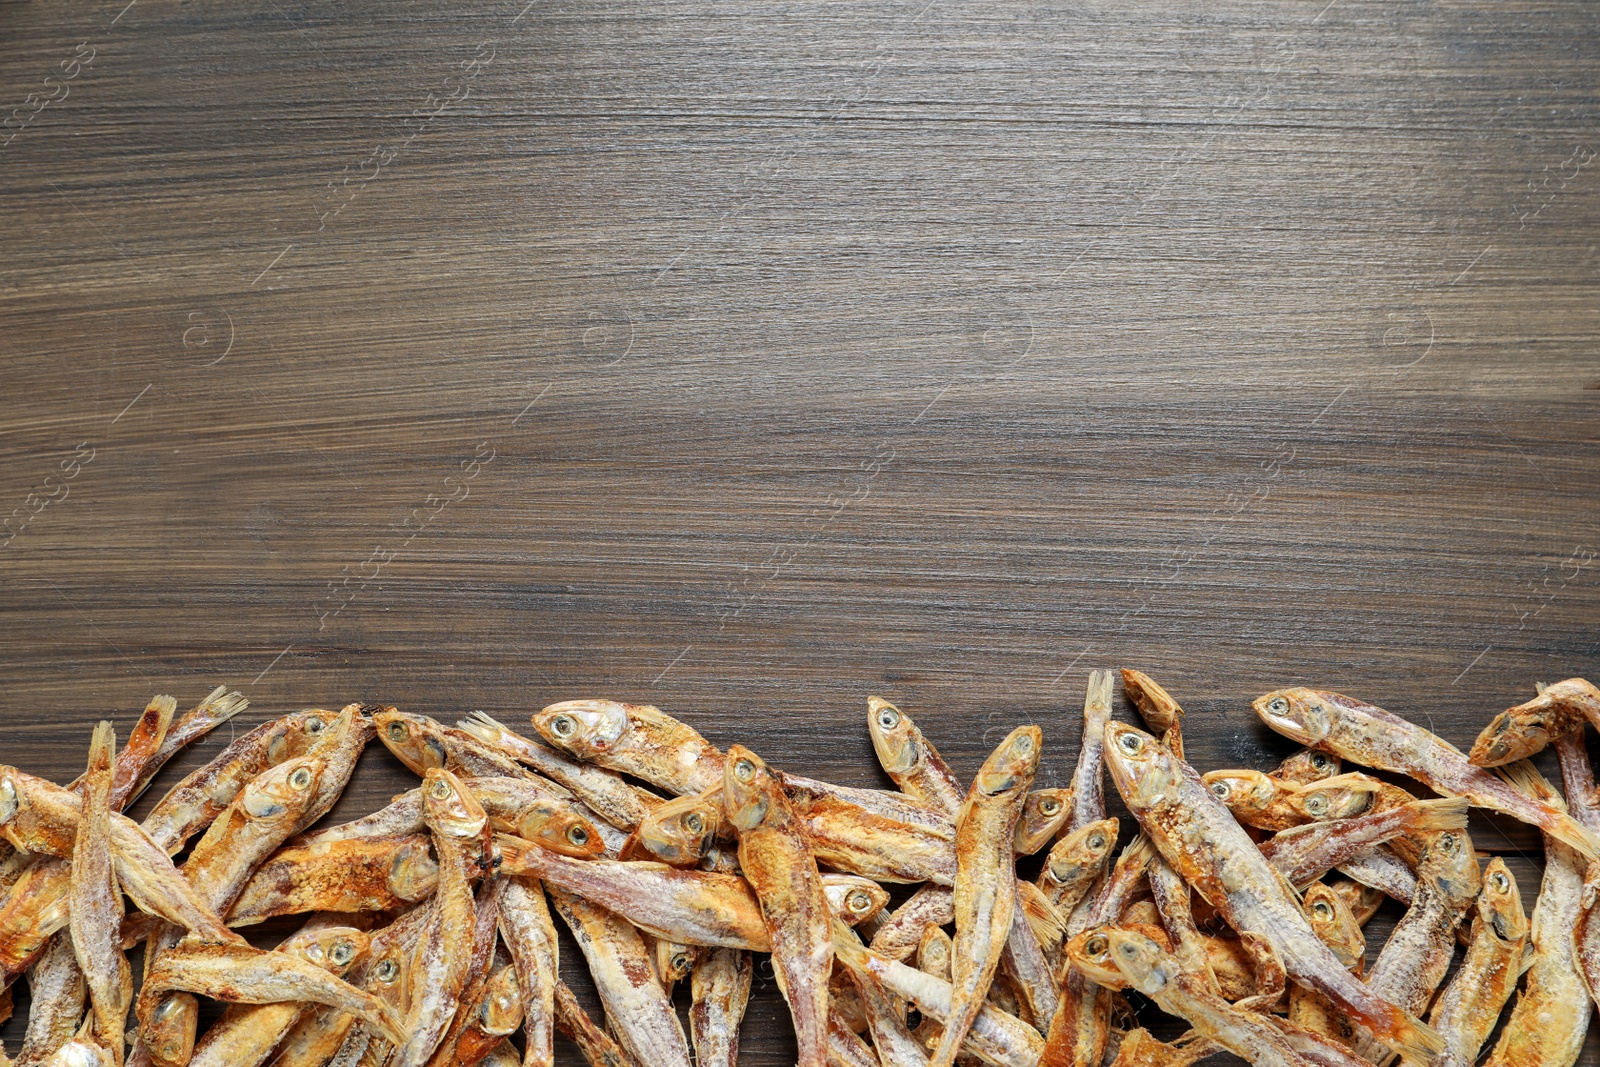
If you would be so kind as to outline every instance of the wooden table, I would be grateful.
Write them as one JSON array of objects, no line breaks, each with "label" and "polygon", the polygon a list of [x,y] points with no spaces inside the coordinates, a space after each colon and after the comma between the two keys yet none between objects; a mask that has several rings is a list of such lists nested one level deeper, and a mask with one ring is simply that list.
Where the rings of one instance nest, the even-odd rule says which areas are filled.
[{"label": "wooden table", "polygon": [[[845,783],[881,784],[864,725],[865,696],[879,692],[914,712],[963,775],[1016,723],[1044,725],[1049,784],[1069,776],[1086,671],[1120,664],[1148,668],[1190,708],[1189,751],[1199,767],[1259,766],[1291,749],[1256,723],[1248,699],[1282,683],[1335,687],[1421,720],[1459,745],[1537,682],[1600,671],[1597,152],[1592,86],[1600,39],[1592,6],[1318,0],[1305,4],[947,3],[765,4],[200,4],[115,0],[0,6],[0,82],[10,117],[0,142],[0,349],[4,354],[0,737],[6,761],[65,780],[81,767],[92,721],[110,714],[124,732],[154,691],[191,703],[224,681],[252,700],[241,727],[288,708],[369,699],[449,718],[478,707],[515,724],[551,700],[599,694],[661,705],[723,744],[742,740],[785,766]],[[768,979],[753,1001],[744,1046],[756,1067],[792,1061],[783,1007]],[[408,773],[375,746],[337,815],[359,814],[407,785]],[[1538,856],[1537,837],[1502,822],[1474,823],[1479,848]],[[225,728],[161,780],[208,759],[232,732]]]}]

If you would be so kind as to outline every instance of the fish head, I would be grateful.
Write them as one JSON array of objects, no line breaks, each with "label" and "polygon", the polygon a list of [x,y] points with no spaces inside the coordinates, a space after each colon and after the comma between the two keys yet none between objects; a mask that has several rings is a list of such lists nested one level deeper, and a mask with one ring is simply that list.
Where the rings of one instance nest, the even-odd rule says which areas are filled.
[{"label": "fish head", "polygon": [[985,761],[976,777],[973,788],[979,793],[991,797],[1026,789],[1031,784],[1036,773],[1042,746],[1042,733],[1038,726],[1028,725],[1013,730]]},{"label": "fish head", "polygon": [[266,751],[269,762],[276,764],[291,758],[308,754],[327,736],[329,730],[339,719],[341,713],[322,709],[307,709],[282,717],[273,725],[266,740]]},{"label": "fish head", "polygon": [[629,724],[628,706],[619,702],[600,699],[586,699],[561,702],[547,706],[531,718],[532,725],[546,742],[580,759],[590,759],[614,749],[626,732]]},{"label": "fish head", "polygon": [[1127,983],[1111,959],[1111,942],[1107,926],[1101,925],[1083,931],[1068,940],[1064,946],[1065,955],[1071,965],[1095,983],[1114,989],[1125,989]]},{"label": "fish head", "polygon": [[140,1035],[150,1053],[151,1061],[159,1067],[175,1067],[189,1063],[192,1058],[198,1012],[198,1004],[192,999],[169,993],[151,1011],[147,1020],[141,1020]]},{"label": "fish head", "polygon": [[1034,854],[1060,830],[1070,816],[1074,798],[1073,790],[1066,788],[1049,788],[1030,792],[1025,799],[1016,830],[1016,851],[1022,854]]},{"label": "fish head", "polygon": [[697,957],[697,948],[658,939],[655,942],[655,959],[657,972],[668,987],[689,977]]},{"label": "fish head", "polygon": [[849,926],[854,926],[879,913],[886,907],[890,899],[887,891],[876,882],[866,877],[840,874],[830,874],[823,877],[824,893],[835,916]]},{"label": "fish head", "polygon": [[1460,830],[1445,830],[1433,834],[1427,839],[1418,862],[1418,880],[1432,879],[1447,898],[1464,905],[1478,896],[1482,885],[1481,874],[1476,855],[1467,833]]},{"label": "fish head", "polygon": [[1303,911],[1314,932],[1334,953],[1347,970],[1354,967],[1364,957],[1365,941],[1362,929],[1343,897],[1325,884],[1315,882],[1303,892]]},{"label": "fish head", "polygon": [[637,830],[639,844],[662,861],[677,866],[699,862],[711,846],[721,824],[721,805],[711,797],[691,795],[673,799],[658,805],[645,816]]},{"label": "fish head", "polygon": [[1264,773],[1246,769],[1228,769],[1208,772],[1202,776],[1202,783],[1232,811],[1239,815],[1265,811],[1280,791],[1278,784]]},{"label": "fish head", "polygon": [[912,771],[923,759],[921,733],[913,722],[891,703],[877,696],[868,696],[868,720],[869,734],[883,769],[892,776]]},{"label": "fish head", "polygon": [[24,792],[22,783],[14,767],[0,767],[0,826],[8,825],[14,820],[24,804]]},{"label": "fish head", "polygon": [[1251,705],[1258,716],[1273,730],[1303,745],[1317,746],[1331,733],[1332,721],[1328,708],[1314,690],[1297,687],[1274,691],[1256,698]]},{"label": "fish head", "polygon": [[595,826],[570,805],[551,798],[540,798],[531,803],[519,813],[516,824],[516,831],[519,836],[557,853],[577,858],[591,858],[603,852],[606,844]]},{"label": "fish head", "polygon": [[1281,781],[1303,785],[1340,774],[1341,762],[1337,756],[1317,749],[1308,748],[1286,758],[1270,776]]},{"label": "fish head", "polygon": [[325,761],[320,757],[312,755],[295,758],[268,769],[249,782],[241,792],[236,804],[239,810],[252,820],[295,820],[310,807],[317,795],[320,781],[325,769]]},{"label": "fish head", "polygon": [[[1546,747],[1552,739],[1544,718],[1538,713],[1525,711],[1527,704],[1497,714],[1476,738],[1468,755],[1469,762],[1479,767],[1493,767],[1531,757]],[[1548,697],[1542,693],[1533,703],[1547,702],[1542,710],[1549,710]]]},{"label": "fish head", "polygon": [[1503,941],[1519,941],[1529,932],[1529,921],[1524,909],[1516,881],[1501,857],[1495,857],[1484,870],[1481,890],[1477,904],[1478,917]]},{"label": "fish head", "polygon": [[396,849],[390,860],[388,886],[398,899],[410,903],[414,903],[432,893],[437,884],[438,864],[432,853],[430,845],[423,839],[407,842]]},{"label": "fish head", "polygon": [[1289,793],[1286,800],[1291,809],[1308,820],[1319,821],[1347,818],[1365,813],[1371,808],[1375,798],[1382,790],[1383,783],[1366,775],[1352,773],[1326,779]]},{"label": "fish head", "polygon": [[403,1004],[405,997],[405,986],[411,950],[415,948],[415,941],[402,938],[392,938],[370,956],[361,981],[362,988],[393,1006]]},{"label": "fish head", "polygon": [[1118,818],[1111,817],[1088,824],[1058,841],[1047,856],[1046,863],[1052,876],[1060,883],[1072,882],[1087,870],[1102,870],[1109,859],[1116,842],[1119,826]]},{"label": "fish head", "polygon": [[375,712],[372,717],[378,737],[386,747],[412,771],[419,775],[431,768],[442,768],[447,764],[448,754],[441,738],[443,728],[440,723],[426,716],[401,712],[391,707]]},{"label": "fish head", "polygon": [[425,770],[422,788],[424,819],[429,828],[440,835],[459,840],[481,837],[487,832],[488,818],[480,803],[455,775],[441,767],[432,767]]},{"label": "fish head", "polygon": [[771,769],[754,753],[738,744],[729,747],[725,762],[723,798],[724,807],[730,822],[739,830],[750,830],[764,822],[768,816],[775,796],[781,796],[779,783]]},{"label": "fish head", "polygon": [[951,974],[951,955],[953,942],[949,934],[940,927],[930,924],[924,931],[918,945],[916,960],[918,969],[926,973],[939,977],[948,982]]},{"label": "fish head", "polygon": [[1106,928],[1106,936],[1109,942],[1109,957],[1128,985],[1148,996],[1158,996],[1178,973],[1174,959],[1155,939],[1139,929],[1112,926]]},{"label": "fish head", "polygon": [[1106,723],[1103,736],[1106,765],[1120,793],[1131,807],[1146,808],[1160,799],[1174,795],[1182,780],[1182,772],[1178,762],[1168,749],[1150,734],[1124,723],[1113,720]]},{"label": "fish head", "polygon": [[370,939],[367,934],[352,927],[330,926],[300,932],[292,936],[279,946],[278,951],[297,956],[314,965],[323,968],[337,977],[342,977],[365,957],[370,947]]},{"label": "fish head", "polygon": [[503,1036],[512,1033],[522,1023],[524,1002],[521,996],[515,967],[509,965],[502,968],[492,977],[484,994],[475,1024],[476,1028],[483,1033],[492,1036]]},{"label": "fish head", "polygon": [[1183,710],[1167,691],[1146,674],[1137,670],[1122,668],[1121,673],[1125,694],[1138,710],[1146,723],[1152,730],[1164,733],[1182,721]]}]

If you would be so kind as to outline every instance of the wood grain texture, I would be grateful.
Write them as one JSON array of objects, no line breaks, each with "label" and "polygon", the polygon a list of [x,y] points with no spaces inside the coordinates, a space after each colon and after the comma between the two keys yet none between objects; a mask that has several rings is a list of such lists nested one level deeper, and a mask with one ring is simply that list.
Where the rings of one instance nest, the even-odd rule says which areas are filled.
[{"label": "wood grain texture", "polygon": [[[1086,671],[1125,664],[1147,668],[1189,707],[1189,753],[1198,766],[1260,765],[1289,751],[1249,714],[1250,697],[1288,682],[1338,688],[1427,722],[1458,745],[1539,681],[1600,672],[1599,439],[1598,15],[1586,4],[1365,0],[1217,4],[960,2],[303,4],[69,3],[0,4],[0,152],[0,515],[13,515],[0,558],[0,752],[28,770],[70,779],[81,767],[92,721],[111,712],[124,732],[151,692],[191,702],[222,681],[251,697],[244,726],[283,709],[367,698],[446,717],[480,707],[512,723],[552,700],[597,694],[660,704],[723,743],[841,783],[880,784],[864,725],[865,695],[877,691],[914,712],[963,775],[1017,723],[1045,726],[1045,783],[1067,781]],[[768,976],[752,1005],[743,1046],[753,1067],[793,1062],[783,1009]],[[373,751],[335,817],[362,813],[407,785],[402,767]],[[1475,822],[1479,848],[1539,853],[1520,826]],[[162,781],[226,744],[226,729]]]}]

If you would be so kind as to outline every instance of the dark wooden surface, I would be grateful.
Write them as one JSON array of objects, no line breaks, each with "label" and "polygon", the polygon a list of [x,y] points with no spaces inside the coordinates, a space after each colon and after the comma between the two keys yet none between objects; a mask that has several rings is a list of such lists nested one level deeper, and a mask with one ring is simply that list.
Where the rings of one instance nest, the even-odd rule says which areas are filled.
[{"label": "dark wooden surface", "polygon": [[[292,707],[374,699],[445,717],[479,707],[514,723],[553,699],[597,695],[661,704],[723,744],[742,740],[782,764],[847,783],[880,783],[864,726],[864,696],[879,692],[913,711],[963,774],[1014,724],[1045,726],[1047,782],[1067,781],[1086,671],[1121,664],[1149,669],[1191,708],[1189,748],[1198,766],[1260,765],[1289,751],[1249,714],[1250,697],[1286,682],[1338,688],[1428,722],[1457,744],[1540,681],[1600,670],[1597,238],[1596,9],[1581,3],[1358,2],[1171,4],[937,2],[832,4],[200,4],[0,4],[0,175],[0,515],[13,515],[0,558],[0,759],[65,779],[80,768],[91,722],[110,713],[124,731],[151,692],[190,702],[224,681],[252,699],[242,726]],[[792,1055],[783,1009],[768,980],[751,1008],[745,1058],[760,1067]],[[407,784],[397,762],[371,752],[340,812],[357,815]],[[1480,849],[1538,851],[1520,827],[1482,823]],[[227,741],[227,728],[181,761],[194,767]]]}]

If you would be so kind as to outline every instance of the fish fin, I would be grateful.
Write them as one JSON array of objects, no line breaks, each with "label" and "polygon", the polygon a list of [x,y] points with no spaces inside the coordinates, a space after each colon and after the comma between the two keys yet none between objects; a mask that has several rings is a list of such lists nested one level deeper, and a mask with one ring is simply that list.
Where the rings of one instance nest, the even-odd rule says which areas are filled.
[{"label": "fish fin", "polygon": [[[1381,789],[1384,783],[1361,772],[1346,772],[1339,775],[1319,780],[1303,785],[1297,785],[1285,791],[1301,792],[1310,789],[1344,788],[1360,792],[1375,792]],[[1279,783],[1279,789],[1285,788],[1290,783]]]},{"label": "fish fin", "polygon": [[1494,769],[1496,774],[1514,788],[1533,798],[1560,808],[1564,811],[1566,807],[1564,799],[1559,792],[1538,770],[1529,760],[1523,759]]},{"label": "fish fin", "polygon": [[152,698],[147,706],[145,714],[155,713],[155,728],[153,737],[149,744],[150,751],[159,750],[176,712],[176,699],[167,695],[159,695]]},{"label": "fish fin", "polygon": [[1432,1064],[1445,1046],[1445,1039],[1436,1030],[1396,1007],[1395,1014],[1399,1023],[1390,1034],[1384,1036],[1382,1040],[1400,1054],[1402,1059],[1417,1064]]},{"label": "fish fin", "polygon": [[490,744],[495,744],[499,730],[503,729],[499,724],[484,715],[482,720],[475,717],[484,714],[476,711],[473,719],[458,720],[456,724],[457,728],[469,734],[480,741]]},{"label": "fish fin", "polygon": [[249,707],[249,700],[237,691],[228,691],[226,686],[219,685],[207,696],[195,710],[195,714],[205,714],[215,726],[227,721]]},{"label": "fish fin", "polygon": [[90,773],[109,770],[113,764],[115,749],[115,729],[110,721],[101,720],[96,726],[93,733],[89,752],[88,769]]},{"label": "fish fin", "polygon": [[1406,804],[1408,832],[1415,833],[1465,829],[1467,825],[1469,803],[1466,798],[1451,797],[1442,799],[1418,801]]},{"label": "fish fin", "polygon": [[1551,835],[1591,860],[1600,857],[1600,835],[1577,821],[1570,816],[1562,814],[1552,826],[1545,828]]}]

